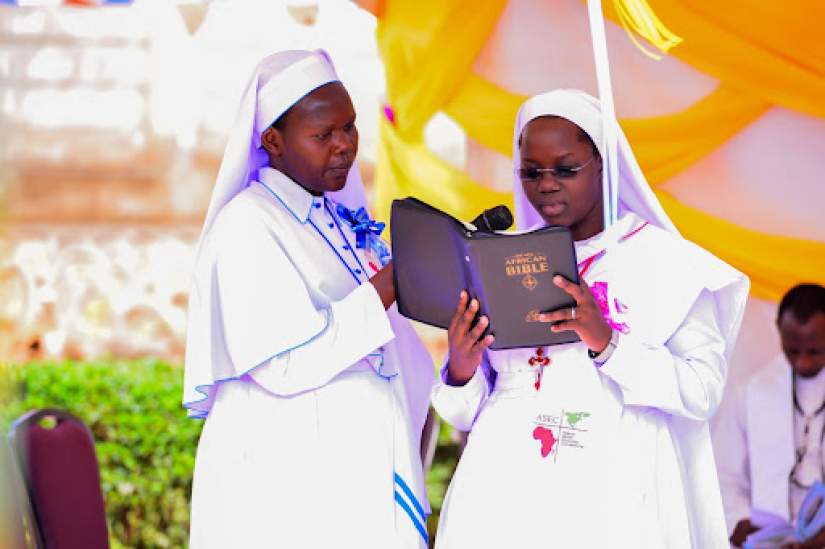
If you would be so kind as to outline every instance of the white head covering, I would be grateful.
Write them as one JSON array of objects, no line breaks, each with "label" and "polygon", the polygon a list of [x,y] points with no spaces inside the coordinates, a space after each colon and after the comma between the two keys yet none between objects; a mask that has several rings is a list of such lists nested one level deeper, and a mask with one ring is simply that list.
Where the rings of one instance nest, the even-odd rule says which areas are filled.
[{"label": "white head covering", "polygon": [[[603,136],[602,114],[598,100],[582,91],[559,89],[532,97],[521,106],[516,119],[513,146],[514,167],[518,168],[520,161],[519,140],[525,126],[533,119],[544,116],[558,116],[566,119],[580,127],[593,140],[605,166],[608,162]],[[603,199],[607,202],[609,198],[608,185],[618,188],[618,217],[628,212],[633,212],[651,223],[671,232],[679,234],[648,184],[621,128],[615,123],[618,139],[618,181],[610,181],[606,176],[603,181]],[[523,229],[542,223],[542,218],[529,201],[524,193],[520,179],[514,170],[513,188],[517,227]],[[605,203],[605,212],[610,206]]]},{"label": "white head covering", "polygon": [[[200,238],[199,250],[219,211],[236,195],[256,179],[260,168],[268,165],[268,156],[261,146],[261,134],[285,112],[305,96],[322,85],[339,80],[329,55],[323,50],[314,51],[294,50],[281,51],[266,57],[258,64],[244,92],[236,119],[228,139]],[[334,200],[355,209],[366,206],[366,198],[357,163],[353,163],[344,189],[331,194]]]}]

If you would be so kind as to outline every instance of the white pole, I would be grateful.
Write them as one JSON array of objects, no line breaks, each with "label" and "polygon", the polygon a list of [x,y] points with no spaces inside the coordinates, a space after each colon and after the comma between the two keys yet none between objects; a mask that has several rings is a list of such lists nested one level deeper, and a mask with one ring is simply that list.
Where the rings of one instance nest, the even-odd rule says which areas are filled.
[{"label": "white pole", "polygon": [[604,221],[605,229],[617,221],[618,217],[618,188],[619,184],[617,134],[615,113],[606,40],[604,19],[602,11],[601,0],[588,0],[588,11],[600,102],[602,113],[603,135],[603,149],[607,158],[603,160],[603,191]]}]

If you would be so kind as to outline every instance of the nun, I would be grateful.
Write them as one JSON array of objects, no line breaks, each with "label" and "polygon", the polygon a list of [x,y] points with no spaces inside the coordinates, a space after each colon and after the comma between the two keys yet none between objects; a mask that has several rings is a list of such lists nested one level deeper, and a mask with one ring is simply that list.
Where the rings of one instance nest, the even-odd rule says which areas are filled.
[{"label": "nun", "polygon": [[[574,239],[581,283],[577,284],[557,276],[553,282],[571,295],[576,306],[540,315],[550,331],[576,331],[581,342],[548,347],[490,350],[495,335],[481,336],[488,323],[485,317],[473,324],[479,304],[462,292],[448,335],[449,355],[439,383],[433,388],[433,405],[454,427],[469,432],[468,442],[444,500],[436,541],[437,549],[575,547],[703,549],[728,547],[727,532],[707,423],[719,404],[725,383],[727,364],[740,324],[748,292],[746,277],[680,235],[651,191],[615,118],[603,118],[599,101],[581,91],[557,90],[527,99],[517,115],[514,139],[514,194],[517,223],[522,230],[549,225],[568,226]],[[615,150],[605,146],[605,127],[617,137]]]},{"label": "nun", "polygon": [[280,51],[259,62],[246,89],[226,148],[198,245],[189,308],[183,404],[191,416],[205,419],[197,451],[192,494],[190,543],[192,548],[319,547],[426,548],[427,503],[419,447],[433,380],[432,360],[410,326],[396,311],[391,262],[387,245],[378,237],[383,225],[369,219],[356,161],[358,137],[352,103],[326,52],[319,51]]}]

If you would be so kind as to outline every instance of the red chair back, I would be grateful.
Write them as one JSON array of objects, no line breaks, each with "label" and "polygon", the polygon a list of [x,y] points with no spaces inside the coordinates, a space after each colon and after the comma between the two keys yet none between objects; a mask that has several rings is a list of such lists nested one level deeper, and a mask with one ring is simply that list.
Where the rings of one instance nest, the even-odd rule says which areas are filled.
[{"label": "red chair back", "polygon": [[[18,419],[11,428],[10,439],[27,488],[43,543],[47,549],[105,549],[109,548],[104,501],[101,489],[98,465],[92,435],[83,422],[68,412],[56,408],[31,411]],[[52,427],[43,425],[44,419],[54,423]]]}]

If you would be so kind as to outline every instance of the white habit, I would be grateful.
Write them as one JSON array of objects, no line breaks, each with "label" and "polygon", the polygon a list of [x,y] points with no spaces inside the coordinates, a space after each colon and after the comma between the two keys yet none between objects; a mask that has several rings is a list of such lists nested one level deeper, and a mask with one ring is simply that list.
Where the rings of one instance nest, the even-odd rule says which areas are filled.
[{"label": "white habit", "polygon": [[[192,499],[190,544],[194,549],[280,547],[315,549],[324,547],[425,548],[427,503],[419,449],[433,375],[431,359],[406,320],[392,308],[386,312],[373,286],[366,280],[381,268],[381,256],[357,247],[357,235],[332,196],[313,196],[278,170],[262,166],[256,154],[259,132],[308,92],[337,78],[324,52],[281,52],[262,61],[245,96],[235,133],[230,138],[199,247],[190,301],[184,403],[192,415],[206,418],[197,453]],[[351,174],[347,191],[363,198],[363,190]]]},{"label": "white habit", "polygon": [[[433,390],[433,405],[449,423],[471,433],[444,503],[436,541],[437,549],[516,547],[523,549],[548,547],[671,548],[707,549],[727,546],[726,530],[707,422],[718,406],[726,378],[727,360],[741,321],[748,285],[745,276],[678,235],[650,191],[624,137],[620,135],[619,221],[576,247],[579,269],[599,302],[603,313],[619,335],[615,351],[600,368],[589,358],[584,343],[487,352],[481,367],[467,384],[457,388],[440,383]],[[529,120],[542,115],[562,116],[586,130],[601,151],[599,102],[580,92],[559,90],[527,100],[517,119],[514,157],[518,163],[518,137]],[[531,207],[515,183],[517,213],[522,219]]]}]

